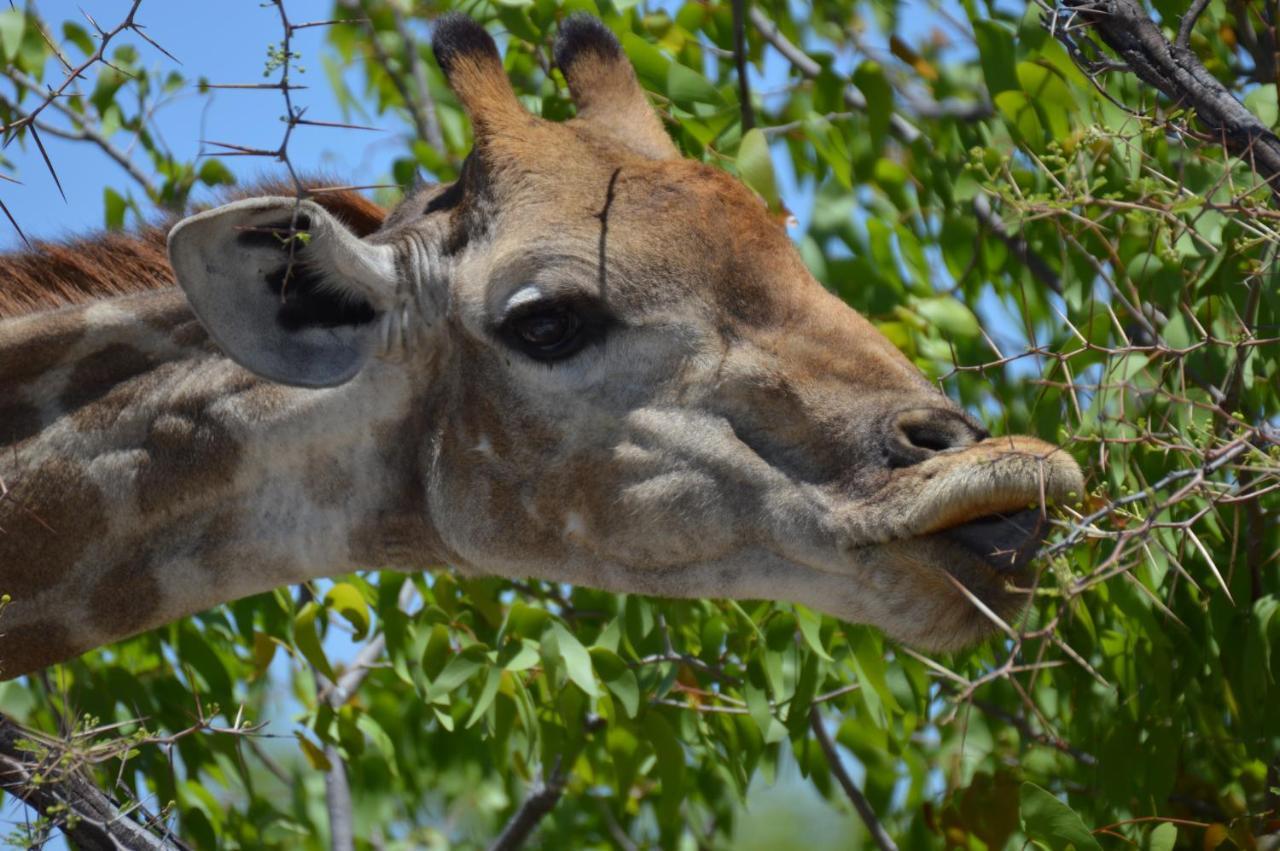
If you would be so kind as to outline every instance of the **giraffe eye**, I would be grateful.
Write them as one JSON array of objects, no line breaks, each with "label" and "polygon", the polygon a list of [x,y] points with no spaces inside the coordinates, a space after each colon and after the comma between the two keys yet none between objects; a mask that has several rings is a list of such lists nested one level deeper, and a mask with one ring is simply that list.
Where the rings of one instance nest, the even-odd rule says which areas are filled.
[{"label": "giraffe eye", "polygon": [[537,360],[552,361],[563,359],[577,353],[586,341],[585,324],[578,312],[566,306],[553,304],[549,305],[533,305],[507,320],[503,325],[504,336],[525,354]]}]

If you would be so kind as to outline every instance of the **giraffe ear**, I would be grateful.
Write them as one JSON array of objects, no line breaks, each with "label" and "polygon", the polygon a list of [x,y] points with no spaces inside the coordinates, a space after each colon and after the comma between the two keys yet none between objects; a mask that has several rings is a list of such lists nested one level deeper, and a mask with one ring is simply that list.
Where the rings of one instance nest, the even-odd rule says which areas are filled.
[{"label": "giraffe ear", "polygon": [[534,117],[520,105],[508,79],[496,44],[484,27],[463,13],[451,12],[436,21],[432,41],[433,53],[449,84],[471,119],[477,144],[481,146],[489,139],[534,121]]},{"label": "giraffe ear", "polygon": [[284,384],[309,387],[335,386],[352,379],[372,356],[379,341],[381,315],[391,307],[396,293],[397,276],[393,248],[364,242],[318,204],[283,196],[242,200],[183,219],[169,232],[168,247],[171,264],[194,312],[215,342],[230,358],[256,374]]},{"label": "giraffe ear", "polygon": [[631,65],[616,37],[601,21],[585,13],[577,13],[567,18],[561,25],[555,46],[555,59],[567,81],[581,120],[594,126],[641,154],[657,159],[679,158],[680,154],[663,128],[658,116],[648,102]]}]

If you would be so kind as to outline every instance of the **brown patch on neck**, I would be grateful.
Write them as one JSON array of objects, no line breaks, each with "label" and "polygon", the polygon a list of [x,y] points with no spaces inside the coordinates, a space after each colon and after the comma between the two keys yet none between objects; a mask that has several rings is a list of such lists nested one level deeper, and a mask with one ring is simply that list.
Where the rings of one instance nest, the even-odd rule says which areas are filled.
[{"label": "brown patch on neck", "polygon": [[94,586],[89,599],[89,608],[94,626],[110,634],[113,640],[121,640],[142,631],[157,622],[156,613],[163,601],[156,575],[143,556],[120,561],[104,572]]},{"label": "brown patch on neck", "polygon": [[[175,280],[166,252],[166,236],[176,218],[135,231],[102,233],[65,240],[36,242],[27,250],[0,255],[0,320],[106,298],[174,286]],[[386,216],[386,210],[353,190],[317,193],[310,198],[340,219],[360,237],[376,231]],[[269,180],[252,184],[219,198],[220,204],[263,195],[295,195],[295,188],[287,181]],[[334,184],[330,181],[303,179],[304,189]]]},{"label": "brown patch on neck", "polygon": [[77,647],[71,639],[65,625],[55,622],[36,622],[6,629],[0,616],[0,681],[12,679],[70,658],[85,648]]},{"label": "brown patch on neck", "polygon": [[103,494],[79,465],[64,459],[55,458],[7,483],[11,491],[0,500],[0,594],[9,594],[16,600],[27,600],[56,585],[66,577],[90,543],[102,538],[107,528]]},{"label": "brown patch on neck", "polygon": [[122,382],[149,370],[154,364],[152,358],[145,353],[125,343],[114,343],[106,346],[80,361],[73,370],[64,391],[58,400],[62,411],[74,411],[104,395]]},{"label": "brown patch on neck", "polygon": [[217,493],[229,487],[234,480],[243,451],[241,444],[222,421],[208,412],[216,397],[191,396],[171,403],[151,424],[142,447],[147,457],[139,466],[137,478],[137,499],[140,510],[146,513],[177,511],[183,506],[207,498],[209,493]]}]

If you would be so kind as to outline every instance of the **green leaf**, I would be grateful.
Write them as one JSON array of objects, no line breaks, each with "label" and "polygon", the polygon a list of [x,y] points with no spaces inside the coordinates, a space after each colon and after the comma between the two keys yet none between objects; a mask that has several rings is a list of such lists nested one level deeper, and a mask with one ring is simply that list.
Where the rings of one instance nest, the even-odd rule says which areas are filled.
[{"label": "green leaf", "polygon": [[110,230],[121,230],[124,226],[125,213],[128,207],[128,201],[115,190],[108,186],[103,189],[104,205],[104,219],[106,228]]},{"label": "green leaf", "polygon": [[1000,93],[1019,88],[1015,67],[1015,51],[1012,31],[1005,25],[996,21],[985,19],[973,22],[982,71],[987,83],[988,92],[993,98]]},{"label": "green leaf", "polygon": [[626,54],[632,63],[639,79],[648,89],[665,90],[667,83],[667,72],[671,62],[658,48],[634,33],[628,32],[623,34],[621,41]]},{"label": "green leaf", "polygon": [[394,777],[399,777],[399,761],[397,757],[397,752],[390,736],[378,721],[366,713],[361,713],[355,720],[356,727],[368,737],[381,757],[383,763]]},{"label": "green leaf", "polygon": [[1016,66],[1016,74],[1021,88],[1030,100],[1039,105],[1054,137],[1060,139],[1068,137],[1071,133],[1070,119],[1077,108],[1076,100],[1068,87],[1056,71],[1045,65],[1032,62],[1019,62]]},{"label": "green leaf", "polygon": [[454,655],[437,677],[432,680],[428,694],[429,700],[440,701],[447,699],[450,694],[470,679],[472,675],[489,664],[483,647],[471,646]]},{"label": "green leaf", "polygon": [[1020,788],[1020,816],[1023,829],[1029,838],[1045,844],[1053,851],[1066,851],[1073,846],[1076,851],[1101,851],[1099,844],[1075,812],[1051,793],[1031,782],[1024,782]]},{"label": "green leaf", "polygon": [[335,674],[322,648],[316,623],[321,607],[312,601],[305,604],[294,619],[294,643],[305,659],[318,671],[331,680],[335,679]]},{"label": "green leaf", "polygon": [[932,298],[922,299],[914,304],[914,310],[941,331],[944,335],[966,339],[979,337],[981,330],[977,318],[967,306],[952,296],[939,296]]},{"label": "green leaf", "polygon": [[558,622],[552,622],[551,632],[554,637],[560,657],[563,661],[570,679],[585,693],[592,698],[598,697],[598,691],[591,663],[591,657],[579,640],[562,625]]},{"label": "green leaf", "polygon": [[676,63],[668,65],[665,92],[676,104],[685,108],[691,108],[696,104],[720,105],[723,101],[717,89],[706,77],[683,65]]},{"label": "green leaf", "polygon": [[866,114],[874,153],[877,157],[888,134],[893,107],[893,90],[884,73],[882,66],[873,60],[864,60],[856,69],[852,78],[854,83],[866,98],[867,104]]},{"label": "green leaf", "polygon": [[299,731],[295,731],[295,736],[307,760],[314,770],[325,772],[332,770],[332,765],[322,749]]},{"label": "green leaf", "polygon": [[1177,829],[1173,824],[1165,822],[1152,829],[1147,838],[1146,851],[1173,851],[1178,835]]},{"label": "green leaf", "polygon": [[23,11],[10,8],[0,12],[0,46],[3,50],[5,57],[12,63],[17,56],[26,24],[26,17]]},{"label": "green leaf", "polygon": [[469,728],[479,721],[492,704],[497,694],[503,673],[501,668],[494,666],[489,669],[485,682],[477,699],[471,714],[465,726]]},{"label": "green leaf", "polygon": [[658,712],[650,711],[644,716],[643,726],[649,742],[655,752],[657,773],[662,784],[662,793],[658,808],[659,821],[663,824],[673,824],[680,818],[680,809],[685,797],[684,779],[686,767],[684,751],[667,721]]},{"label": "green leaf", "polygon": [[370,625],[370,614],[368,605],[360,591],[349,583],[336,583],[326,594],[324,600],[325,606],[334,610],[352,625],[355,631],[353,638],[357,641],[362,640],[367,633]]},{"label": "green leaf", "polygon": [[777,186],[767,138],[759,128],[753,128],[744,135],[739,147],[737,162],[738,172],[744,183],[762,197],[766,202],[771,212],[777,212],[781,207],[781,201]]},{"label": "green leaf", "polygon": [[1244,106],[1254,113],[1262,123],[1268,127],[1275,128],[1280,121],[1280,108],[1277,103],[1277,86],[1274,82],[1257,86],[1246,95],[1243,100]]},{"label": "green leaf", "polygon": [[85,28],[72,21],[65,21],[62,25],[62,32],[65,39],[73,44],[86,56],[92,55],[96,49],[93,40]]},{"label": "green leaf", "polygon": [[1026,94],[1020,91],[1005,90],[994,96],[993,100],[997,110],[1015,136],[1035,149],[1041,147],[1045,138],[1046,132],[1035,104]]},{"label": "green leaf", "polygon": [[234,174],[221,160],[214,158],[208,158],[201,164],[198,174],[199,179],[208,186],[231,185],[236,184],[236,178]]},{"label": "green leaf", "polygon": [[540,657],[539,646],[536,642],[523,638],[516,641],[509,641],[503,648],[499,656],[499,666],[508,671],[517,672],[529,669],[537,664]]},{"label": "green leaf", "polygon": [[796,620],[803,638],[808,646],[823,660],[829,662],[834,661],[822,644],[820,632],[821,626],[821,617],[803,605],[795,605],[794,610]]},{"label": "green leaf", "polygon": [[635,673],[616,653],[601,647],[592,647],[590,651],[590,656],[596,671],[607,688],[619,702],[628,717],[635,717],[639,709],[640,691]]}]

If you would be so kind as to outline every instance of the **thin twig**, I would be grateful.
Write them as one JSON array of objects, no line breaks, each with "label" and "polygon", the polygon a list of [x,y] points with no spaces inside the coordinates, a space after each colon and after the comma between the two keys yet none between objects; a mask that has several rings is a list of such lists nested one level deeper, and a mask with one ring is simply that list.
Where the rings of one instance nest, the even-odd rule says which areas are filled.
[{"label": "thin twig", "polygon": [[1209,4],[1210,0],[1194,0],[1191,6],[1183,16],[1180,23],[1176,43],[1178,47],[1185,49],[1189,48],[1191,34],[1196,22],[1205,10]]},{"label": "thin twig", "polygon": [[856,785],[844,767],[834,742],[827,731],[819,709],[815,706],[810,709],[810,725],[829,765],[852,804],[864,823],[872,840],[881,851],[897,851],[897,846],[885,830],[866,798]]},{"label": "thin twig", "polygon": [[734,57],[738,81],[742,129],[744,133],[753,128],[756,124],[748,76],[747,48],[745,30],[745,8],[746,0],[732,0],[731,6],[733,23]]}]

